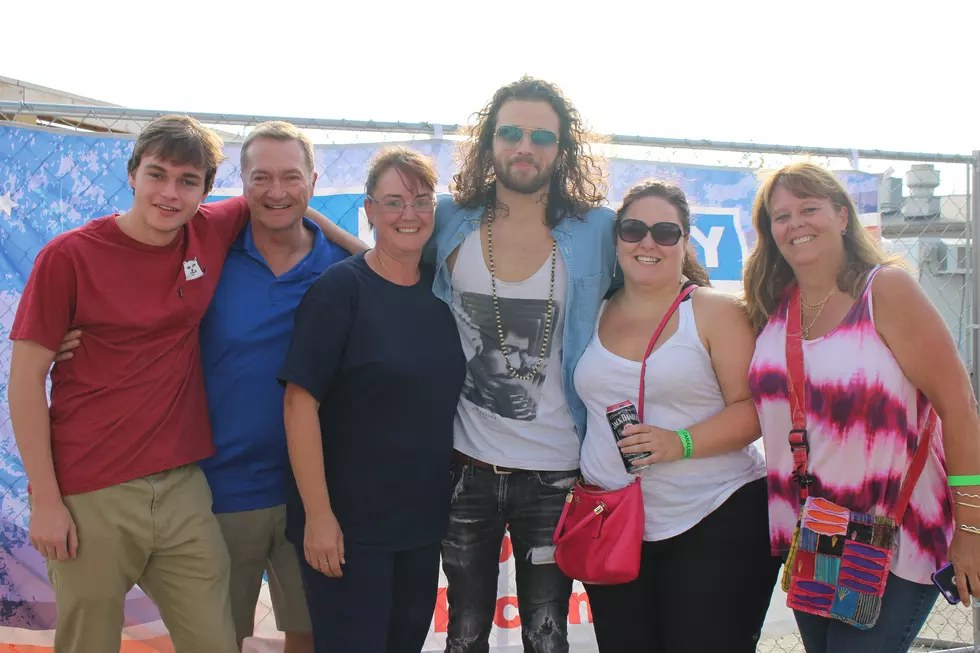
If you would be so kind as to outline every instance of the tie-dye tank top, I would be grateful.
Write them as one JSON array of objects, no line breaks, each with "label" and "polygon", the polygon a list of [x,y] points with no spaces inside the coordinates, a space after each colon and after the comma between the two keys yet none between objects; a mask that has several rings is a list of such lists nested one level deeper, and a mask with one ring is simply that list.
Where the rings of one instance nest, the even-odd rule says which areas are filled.
[{"label": "tie-dye tank top", "polygon": [[[817,478],[810,495],[826,498],[855,511],[885,514],[892,508],[932,407],[910,381],[874,327],[871,282],[880,268],[874,269],[863,292],[839,325],[826,336],[803,342],[807,403],[807,425],[810,448],[808,471]],[[773,554],[782,555],[789,550],[799,510],[799,486],[792,480],[793,462],[787,438],[792,426],[786,376],[786,338],[787,296],[759,335],[750,371],[750,386],[760,419],[768,471],[770,532]],[[916,583],[930,584],[930,574],[945,563],[952,532],[952,497],[949,491],[940,429],[933,435],[931,451],[903,520],[892,570],[895,575]]]}]

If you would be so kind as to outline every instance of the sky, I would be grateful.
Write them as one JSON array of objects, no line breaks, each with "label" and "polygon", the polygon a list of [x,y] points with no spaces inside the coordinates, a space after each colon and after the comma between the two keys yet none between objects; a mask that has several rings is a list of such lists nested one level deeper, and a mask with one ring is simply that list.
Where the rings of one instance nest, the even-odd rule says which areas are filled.
[{"label": "sky", "polygon": [[491,3],[435,0],[392,4],[359,1],[310,3],[296,1],[217,3],[206,0],[171,0],[161,3],[103,0],[6,3],[0,15],[0,74],[125,106],[180,111],[465,124],[498,87],[527,73],[560,84],[591,128],[603,133],[817,146],[964,153],[980,148],[980,90],[975,30],[980,21],[980,3],[975,0],[808,0],[803,2],[671,0],[577,2],[497,0]]}]

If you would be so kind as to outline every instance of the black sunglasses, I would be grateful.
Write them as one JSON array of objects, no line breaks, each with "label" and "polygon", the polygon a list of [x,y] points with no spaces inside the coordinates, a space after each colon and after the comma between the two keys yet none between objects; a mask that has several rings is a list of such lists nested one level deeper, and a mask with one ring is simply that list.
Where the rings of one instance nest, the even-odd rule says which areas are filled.
[{"label": "black sunglasses", "polygon": [[659,222],[649,226],[645,223],[636,219],[625,219],[619,222],[617,231],[619,238],[626,242],[633,243],[641,242],[649,232],[655,242],[664,246],[675,246],[684,234],[679,224],[672,222]]},{"label": "black sunglasses", "polygon": [[526,129],[516,126],[504,125],[497,128],[495,134],[499,138],[512,144],[519,144],[523,139],[525,134],[529,135],[531,143],[536,146],[554,146],[558,141],[558,136],[552,131],[545,129]]}]

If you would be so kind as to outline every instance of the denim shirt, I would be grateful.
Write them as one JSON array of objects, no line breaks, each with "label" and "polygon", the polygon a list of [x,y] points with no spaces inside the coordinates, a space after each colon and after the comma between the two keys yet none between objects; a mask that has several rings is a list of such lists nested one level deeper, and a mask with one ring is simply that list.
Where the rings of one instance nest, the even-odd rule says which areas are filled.
[{"label": "denim shirt", "polygon": [[[551,232],[568,271],[568,293],[566,299],[566,317],[562,339],[562,380],[565,397],[572,415],[580,442],[585,438],[586,410],[575,389],[573,381],[573,372],[592,336],[600,304],[611,283],[615,265],[614,212],[606,206],[588,210],[584,221],[576,216],[566,216]],[[485,206],[470,209],[458,206],[449,195],[440,195],[435,217],[435,228],[422,257],[436,267],[432,293],[452,307],[453,293],[450,271],[446,262],[450,254],[479,226]]]}]

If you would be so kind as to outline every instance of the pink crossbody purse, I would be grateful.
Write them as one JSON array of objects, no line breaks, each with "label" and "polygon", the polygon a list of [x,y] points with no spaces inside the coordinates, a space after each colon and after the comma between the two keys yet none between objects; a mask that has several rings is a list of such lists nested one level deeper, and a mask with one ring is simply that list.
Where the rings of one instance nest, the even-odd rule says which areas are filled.
[{"label": "pink crossbody purse", "polygon": [[[566,496],[566,502],[553,537],[556,548],[555,559],[560,569],[569,577],[587,584],[620,584],[634,580],[639,573],[644,526],[644,510],[639,476],[634,474],[633,480],[623,488],[616,490],[603,490],[597,486],[584,484],[580,478]],[[643,398],[645,394],[645,363],[668,321],[682,301],[695,290],[697,286],[690,286],[681,291],[661,321],[646,350],[641,367],[637,412],[639,421],[643,422]]]}]

